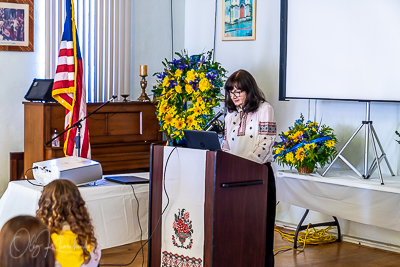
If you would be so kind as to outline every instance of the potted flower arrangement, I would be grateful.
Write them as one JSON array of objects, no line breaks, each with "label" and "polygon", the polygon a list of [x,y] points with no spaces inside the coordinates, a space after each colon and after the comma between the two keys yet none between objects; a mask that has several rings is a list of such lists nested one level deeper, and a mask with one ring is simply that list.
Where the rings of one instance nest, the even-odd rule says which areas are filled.
[{"label": "potted flower arrangement", "polygon": [[165,131],[170,145],[174,141],[178,143],[184,139],[183,129],[202,130],[207,123],[215,114],[213,108],[218,106],[224,98],[219,89],[223,87],[226,70],[221,67],[220,63],[212,61],[212,51],[196,55],[188,56],[185,51],[182,53],[175,53],[178,57],[169,62],[166,58],[162,63],[164,66],[164,71],[153,74],[157,77],[156,83],[152,91],[157,99],[156,112],[159,122],[161,131]]},{"label": "potted flower arrangement", "polygon": [[304,116],[301,114],[299,119],[295,121],[294,126],[289,127],[289,130],[284,133],[278,134],[282,141],[276,143],[273,148],[274,158],[278,163],[280,165],[294,167],[301,173],[311,173],[316,168],[317,162],[322,169],[326,163],[331,162],[337,154],[336,148],[334,146],[337,141],[333,129],[325,125],[320,125],[316,122],[308,121],[304,123]]}]

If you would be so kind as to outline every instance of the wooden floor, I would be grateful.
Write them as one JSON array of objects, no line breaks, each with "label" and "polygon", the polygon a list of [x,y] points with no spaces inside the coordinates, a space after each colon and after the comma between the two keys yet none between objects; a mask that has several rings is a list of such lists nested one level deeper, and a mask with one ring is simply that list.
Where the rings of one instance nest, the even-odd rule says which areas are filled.
[{"label": "wooden floor", "polygon": [[[373,267],[400,266],[400,254],[372,248],[346,242],[336,242],[331,244],[321,245],[307,245],[304,252],[300,252],[289,251],[278,253],[275,257],[275,267],[289,267],[294,266],[298,267],[309,266],[315,267],[319,266],[324,267]],[[140,246],[140,241],[129,245],[103,250],[102,253],[101,264],[114,264],[117,266],[129,263],[133,258]],[[138,267],[147,266],[147,244],[144,250],[144,262],[142,256],[142,252],[139,253],[135,261],[128,266]],[[279,233],[275,232],[275,248],[286,246],[293,246],[290,242],[282,239]],[[226,266],[217,266],[224,267]]]}]

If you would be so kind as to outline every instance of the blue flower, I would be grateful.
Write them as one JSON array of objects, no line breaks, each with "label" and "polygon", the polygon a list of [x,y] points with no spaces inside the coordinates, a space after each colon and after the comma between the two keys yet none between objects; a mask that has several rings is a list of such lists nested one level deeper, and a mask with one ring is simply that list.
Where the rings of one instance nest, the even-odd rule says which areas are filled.
[{"label": "blue flower", "polygon": [[302,124],[302,120],[300,119],[299,119],[295,121],[295,125],[301,125]]}]

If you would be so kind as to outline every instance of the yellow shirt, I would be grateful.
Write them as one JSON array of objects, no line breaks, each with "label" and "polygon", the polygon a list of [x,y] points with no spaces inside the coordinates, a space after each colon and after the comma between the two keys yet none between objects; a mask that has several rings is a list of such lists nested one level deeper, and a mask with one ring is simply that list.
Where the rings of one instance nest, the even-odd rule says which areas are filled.
[{"label": "yellow shirt", "polygon": [[[61,234],[53,233],[51,237],[55,247],[55,259],[59,262],[62,267],[78,267],[83,264],[85,259],[83,253],[82,247],[80,247],[76,240],[77,236],[70,230],[63,230],[59,233]],[[93,248],[91,245],[87,245],[87,249],[90,253]]]}]

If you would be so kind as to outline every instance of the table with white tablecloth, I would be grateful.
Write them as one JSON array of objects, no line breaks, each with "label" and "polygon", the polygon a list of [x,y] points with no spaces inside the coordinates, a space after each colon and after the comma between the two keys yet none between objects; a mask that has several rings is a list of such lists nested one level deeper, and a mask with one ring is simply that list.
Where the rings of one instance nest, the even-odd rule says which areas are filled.
[{"label": "table with white tablecloth", "polygon": [[[78,187],[82,196],[85,201],[93,223],[98,242],[102,249],[118,246],[138,241],[140,240],[140,230],[138,218],[139,216],[142,233],[142,238],[147,240],[148,230],[149,184],[138,184],[133,186],[120,184],[101,179],[96,182],[96,185],[87,185]],[[25,180],[10,182],[7,189],[0,200],[0,228],[10,219],[19,215],[30,215],[35,216],[38,207],[38,203],[43,187],[32,185]],[[149,173],[137,173],[133,175],[149,179]],[[133,192],[133,188],[139,203],[139,213],[137,209],[137,202]],[[37,181],[31,180],[34,184]]]},{"label": "table with white tablecloth", "polygon": [[385,184],[381,186],[378,174],[374,173],[370,179],[360,179],[355,173],[350,170],[343,170],[333,169],[324,177],[316,173],[308,175],[301,175],[294,171],[278,171],[276,176],[277,200],[290,204],[337,217],[351,221],[393,230],[400,231],[400,211],[398,207],[400,200],[400,176],[383,175],[383,179]]}]

